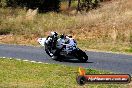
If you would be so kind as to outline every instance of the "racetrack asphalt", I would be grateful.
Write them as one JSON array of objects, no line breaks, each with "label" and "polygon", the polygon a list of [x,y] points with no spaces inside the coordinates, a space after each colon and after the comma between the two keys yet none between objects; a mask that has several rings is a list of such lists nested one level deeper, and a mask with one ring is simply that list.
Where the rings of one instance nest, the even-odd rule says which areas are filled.
[{"label": "racetrack asphalt", "polygon": [[131,74],[132,76],[132,55],[118,54],[108,53],[102,52],[86,51],[87,54],[89,58],[88,62],[84,63],[79,62],[78,60],[72,59],[68,59],[64,61],[61,61],[63,62],[53,60],[47,55],[42,47],[25,46],[16,45],[0,44],[0,57],[18,58],[19,58],[23,60],[37,61],[47,63],[62,64],[72,66],[81,66],[87,68],[91,68],[100,70],[104,70],[112,72],[126,74]]}]

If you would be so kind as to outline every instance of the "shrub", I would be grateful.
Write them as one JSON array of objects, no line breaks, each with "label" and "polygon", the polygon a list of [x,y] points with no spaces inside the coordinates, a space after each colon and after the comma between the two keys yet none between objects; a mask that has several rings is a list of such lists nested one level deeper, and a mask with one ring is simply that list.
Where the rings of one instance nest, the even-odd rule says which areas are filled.
[{"label": "shrub", "polygon": [[0,35],[5,35],[10,34],[11,30],[12,29],[0,29]]}]

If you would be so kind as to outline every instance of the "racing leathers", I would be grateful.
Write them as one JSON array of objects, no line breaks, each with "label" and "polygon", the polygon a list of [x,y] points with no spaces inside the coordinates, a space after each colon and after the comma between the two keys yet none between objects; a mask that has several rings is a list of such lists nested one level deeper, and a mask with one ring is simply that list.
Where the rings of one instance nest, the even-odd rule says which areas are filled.
[{"label": "racing leathers", "polygon": [[60,53],[64,47],[63,43],[64,45],[65,43],[65,39],[61,38],[60,37],[57,41],[56,47],[56,51],[54,52],[54,56],[59,56],[60,54]]},{"label": "racing leathers", "polygon": [[52,50],[56,49],[56,43],[58,38],[57,37],[49,36],[48,36],[45,42],[45,50],[48,55],[52,57],[53,55],[53,54]]}]

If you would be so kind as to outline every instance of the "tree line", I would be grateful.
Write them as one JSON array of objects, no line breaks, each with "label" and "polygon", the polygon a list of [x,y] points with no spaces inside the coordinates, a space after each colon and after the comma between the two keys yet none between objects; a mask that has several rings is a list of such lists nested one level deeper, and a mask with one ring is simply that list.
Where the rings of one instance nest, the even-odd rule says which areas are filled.
[{"label": "tree line", "polygon": [[14,8],[19,7],[24,8],[24,7],[28,9],[31,8],[29,9],[34,9],[38,8],[39,12],[41,12],[54,11],[58,12],[60,7],[60,2],[62,1],[58,0],[0,0],[0,7],[13,7]]},{"label": "tree line", "polygon": [[[68,8],[70,8],[72,1],[76,1],[74,0],[0,0],[0,7],[14,7],[12,8],[20,7],[28,9],[31,8],[29,9],[34,9],[38,8],[39,12],[43,12],[52,11],[59,12],[60,10],[60,6],[61,2],[66,1],[68,2]],[[84,10],[88,11],[92,6],[92,8],[97,7],[99,1],[107,1],[105,0],[75,0],[78,2],[77,9],[79,11]]]}]

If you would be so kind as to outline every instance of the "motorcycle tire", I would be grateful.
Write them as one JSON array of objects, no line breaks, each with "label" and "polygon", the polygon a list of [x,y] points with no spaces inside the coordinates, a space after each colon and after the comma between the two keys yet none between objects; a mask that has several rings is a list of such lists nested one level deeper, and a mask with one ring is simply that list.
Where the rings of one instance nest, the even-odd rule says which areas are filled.
[{"label": "motorcycle tire", "polygon": [[83,62],[87,62],[88,58],[88,57],[85,52],[81,51],[83,50],[78,49],[77,52],[77,57],[79,61]]}]

